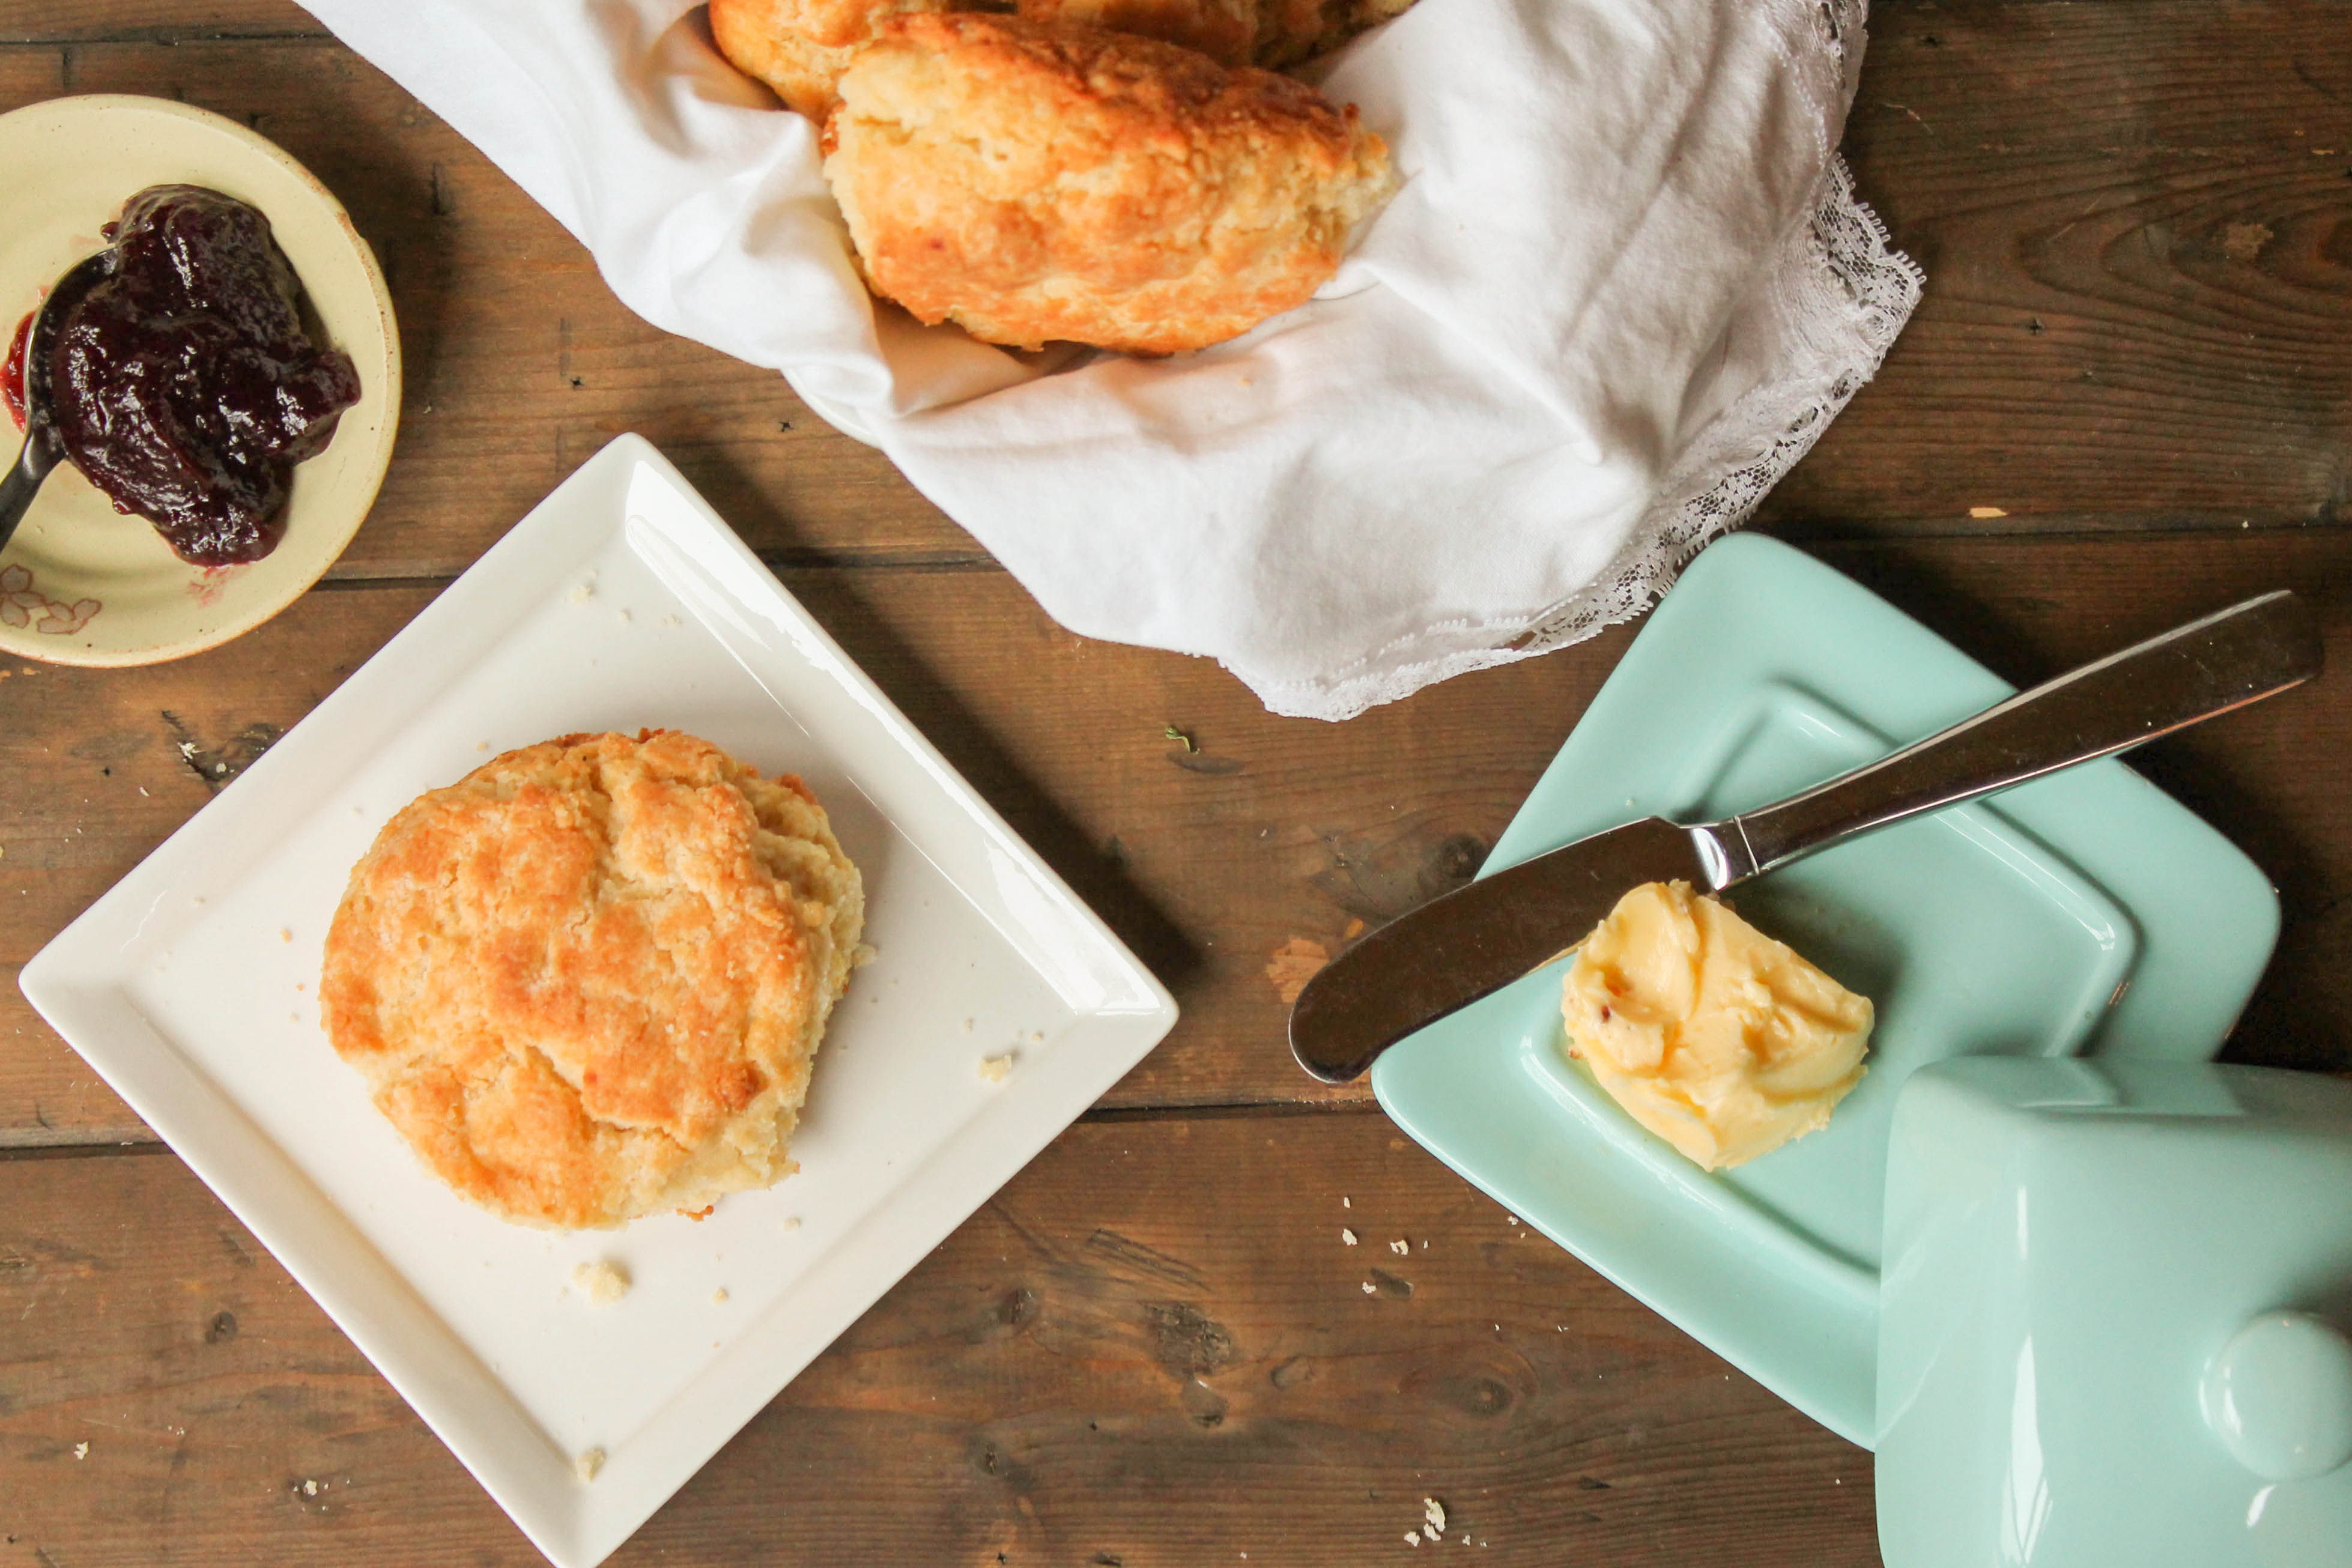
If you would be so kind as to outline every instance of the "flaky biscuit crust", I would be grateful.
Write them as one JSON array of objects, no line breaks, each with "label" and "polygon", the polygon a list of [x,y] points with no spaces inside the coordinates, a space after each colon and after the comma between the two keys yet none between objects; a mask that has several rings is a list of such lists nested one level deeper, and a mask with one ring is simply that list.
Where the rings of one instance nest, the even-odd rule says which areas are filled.
[{"label": "flaky biscuit crust", "polygon": [[811,793],[793,777],[770,782],[709,743],[673,731],[570,737],[508,753],[401,810],[354,869],[327,940],[320,1010],[334,1049],[368,1078],[374,1101],[430,1168],[465,1197],[510,1219],[552,1228],[608,1228],[667,1207],[698,1208],[727,1192],[770,1184],[793,1168],[785,1153],[827,1014],[845,985],[863,924],[863,885]]},{"label": "flaky biscuit crust", "polygon": [[822,124],[836,101],[835,83],[880,23],[905,11],[946,9],[950,0],[709,0],[709,18],[716,46],[734,68],[765,83],[790,108]]},{"label": "flaky biscuit crust", "polygon": [[1195,52],[1126,35],[977,14],[906,15],[886,24],[841,79],[842,102],[826,126],[826,172],[871,286],[929,324],[951,319],[987,341],[1033,348],[1060,339],[1142,353],[1168,353],[1219,342],[1307,299],[1337,268],[1350,228],[1386,199],[1391,182],[1383,142],[1303,83],[1255,68],[1226,69]]},{"label": "flaky biscuit crust", "polygon": [[1155,38],[1200,51],[1223,64],[1283,68],[1303,62],[1408,7],[1412,0],[1015,0],[1010,6],[963,0],[710,0],[709,13],[715,42],[735,68],[767,83],[791,108],[822,123],[837,101],[837,81],[857,52],[895,15],[968,10],[1011,11],[1025,21],[1084,26]]}]

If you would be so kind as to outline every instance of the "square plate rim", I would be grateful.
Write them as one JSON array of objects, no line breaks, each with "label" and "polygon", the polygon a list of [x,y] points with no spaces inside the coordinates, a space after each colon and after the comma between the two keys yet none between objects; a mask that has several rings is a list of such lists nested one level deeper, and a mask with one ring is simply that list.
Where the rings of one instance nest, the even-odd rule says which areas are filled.
[{"label": "square plate rim", "polygon": [[[28,1001],[271,1252],[542,1553],[562,1568],[591,1568],[619,1547],[818,1354],[1170,1032],[1180,1012],[1165,986],[919,731],[648,440],[625,432],[590,456],[247,768],[47,943],[21,969],[17,985]],[[841,683],[939,793],[1044,885],[1150,1006],[1084,1013],[1114,1045],[1045,1085],[1058,1090],[1034,1119],[1045,1136],[986,1161],[953,1218],[877,1279],[866,1299],[775,1378],[736,1395],[708,1439],[653,1476],[645,1505],[598,1529],[583,1509],[563,1516],[538,1506],[502,1443],[546,1439],[436,1314],[421,1306],[428,1345],[404,1343],[417,1327],[381,1302],[413,1289],[307,1175],[203,1070],[137,1012],[123,966],[107,961],[113,935],[142,902],[162,897],[240,832],[249,835],[277,799],[326,795],[466,678],[472,656],[509,637],[569,570],[625,538],[629,515],[619,496],[629,478],[647,470],[674,495],[757,591],[772,594]],[[327,732],[365,705],[380,711],[362,746],[341,747]],[[671,1392],[648,1430],[725,1364],[708,1364]],[[89,1031],[91,1011],[110,1008],[131,1040]],[[839,1249],[870,1253],[882,1226],[871,1221]],[[569,513],[585,504],[608,513],[601,528],[581,530]],[[972,1120],[992,1120],[1012,1101],[1000,1098]],[[438,677],[417,683],[408,672],[422,662]],[[730,1354],[761,1335],[747,1330],[729,1347]]]},{"label": "square plate rim", "polygon": [[[1838,1300],[1853,1293],[1833,1267],[1812,1270],[1811,1301],[1851,1321],[1823,1322],[1822,1340],[1867,1359],[1843,1380],[1856,1387],[1814,1387],[1764,1363],[1742,1312],[1722,1303],[1678,1299],[1678,1287],[1649,1276],[1673,1273],[1674,1267],[1644,1269],[1625,1247],[1594,1249],[1545,1223],[1529,1194],[1511,1192],[1496,1165],[1429,1126],[1417,1090],[1400,1082],[1402,1053],[1393,1052],[1373,1066],[1374,1094],[1390,1118],[1444,1163],[1515,1213],[1528,1215],[1551,1239],[1838,1435],[1867,1449],[1874,1441],[1876,1273],[1862,1273],[1869,1287],[1862,1313]],[[1739,533],[1718,539],[1685,570],[1705,586],[1740,571],[1793,578],[1801,590],[1832,596],[1889,634],[1930,653],[1965,684],[1982,683],[1987,704],[2015,689],[1928,627],[1854,580],[1790,546],[1765,536]],[[2083,786],[2083,779],[2111,779],[2168,812],[2239,882],[2255,923],[2242,975],[2230,979],[2232,1020],[2256,985],[2276,940],[2280,916],[2276,892],[2257,864],[2217,830],[2114,758],[2020,789],[2018,797]],[[1570,732],[1480,870],[1482,877],[1579,836],[1554,831],[1530,814],[1551,792],[1586,717],[1643,665],[1638,636]],[[1708,1265],[1734,1277],[1732,1296],[1759,1289],[1803,1299],[1808,1291],[1748,1260],[1718,1249]],[[1502,998],[1520,996],[1542,977],[1531,976],[1421,1032],[1480,1036],[1484,1018],[1502,1016]],[[2084,1035],[2079,1053],[2095,1056],[2113,1048],[2117,1019],[2144,989],[2136,983]],[[1580,1161],[1579,1176],[1605,1186],[1615,1173],[1608,1158],[1591,1159],[1566,1141],[1556,1153],[1564,1166]],[[2095,876],[2090,879],[2140,925],[2144,945],[2152,946],[2142,910]],[[2014,823],[2071,862],[2072,852],[2064,842],[2051,842],[2032,821]],[[1845,694],[1834,684],[1812,688],[1826,701],[1840,702]],[[1654,612],[1644,637],[1664,620],[1671,636],[1676,617]],[[2227,1021],[2204,1050],[2208,1058],[2227,1038]]]}]

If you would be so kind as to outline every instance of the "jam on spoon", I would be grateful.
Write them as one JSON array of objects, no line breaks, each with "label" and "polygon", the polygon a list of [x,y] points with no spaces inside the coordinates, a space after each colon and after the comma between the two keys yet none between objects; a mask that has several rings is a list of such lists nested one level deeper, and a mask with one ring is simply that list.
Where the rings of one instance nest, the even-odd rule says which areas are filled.
[{"label": "jam on spoon", "polygon": [[350,357],[311,339],[301,322],[299,283],[258,209],[201,186],[161,185],[135,193],[109,230],[105,266],[72,272],[43,309],[56,314],[54,334],[44,320],[45,352],[28,352],[21,328],[5,366],[6,402],[22,422],[27,378],[45,377],[48,398],[29,400],[65,454],[120,511],[145,516],[183,559],[205,567],[258,560],[278,542],[294,465],[326,447],[341,411],[359,399],[360,382]]}]

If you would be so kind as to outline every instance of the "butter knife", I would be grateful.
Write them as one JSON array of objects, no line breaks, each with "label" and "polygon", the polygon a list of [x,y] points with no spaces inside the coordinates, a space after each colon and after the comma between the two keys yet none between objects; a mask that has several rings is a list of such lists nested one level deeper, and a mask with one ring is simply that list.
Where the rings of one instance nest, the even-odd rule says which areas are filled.
[{"label": "butter knife", "polygon": [[1292,1051],[1309,1074],[1333,1083],[1358,1077],[1389,1045],[1549,963],[1589,932],[1627,890],[1647,882],[1680,879],[1716,892],[1845,840],[2129,748],[2296,685],[2320,673],[2324,655],[2315,622],[2303,601],[2284,590],[2252,599],[2078,668],[1882,758],[1769,806],[1695,826],[1651,817],[1601,832],[1480,879],[1367,935],[1314,976],[1298,994],[1288,1020]]}]

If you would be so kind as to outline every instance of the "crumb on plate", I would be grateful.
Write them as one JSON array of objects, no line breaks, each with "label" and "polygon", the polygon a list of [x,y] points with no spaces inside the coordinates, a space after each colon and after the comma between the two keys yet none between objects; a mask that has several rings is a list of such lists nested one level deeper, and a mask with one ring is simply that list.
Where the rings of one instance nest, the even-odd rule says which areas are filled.
[{"label": "crumb on plate", "polygon": [[598,1260],[577,1264],[571,1272],[571,1286],[592,1305],[608,1305],[620,1300],[629,1292],[634,1281],[625,1266],[607,1260]]}]

